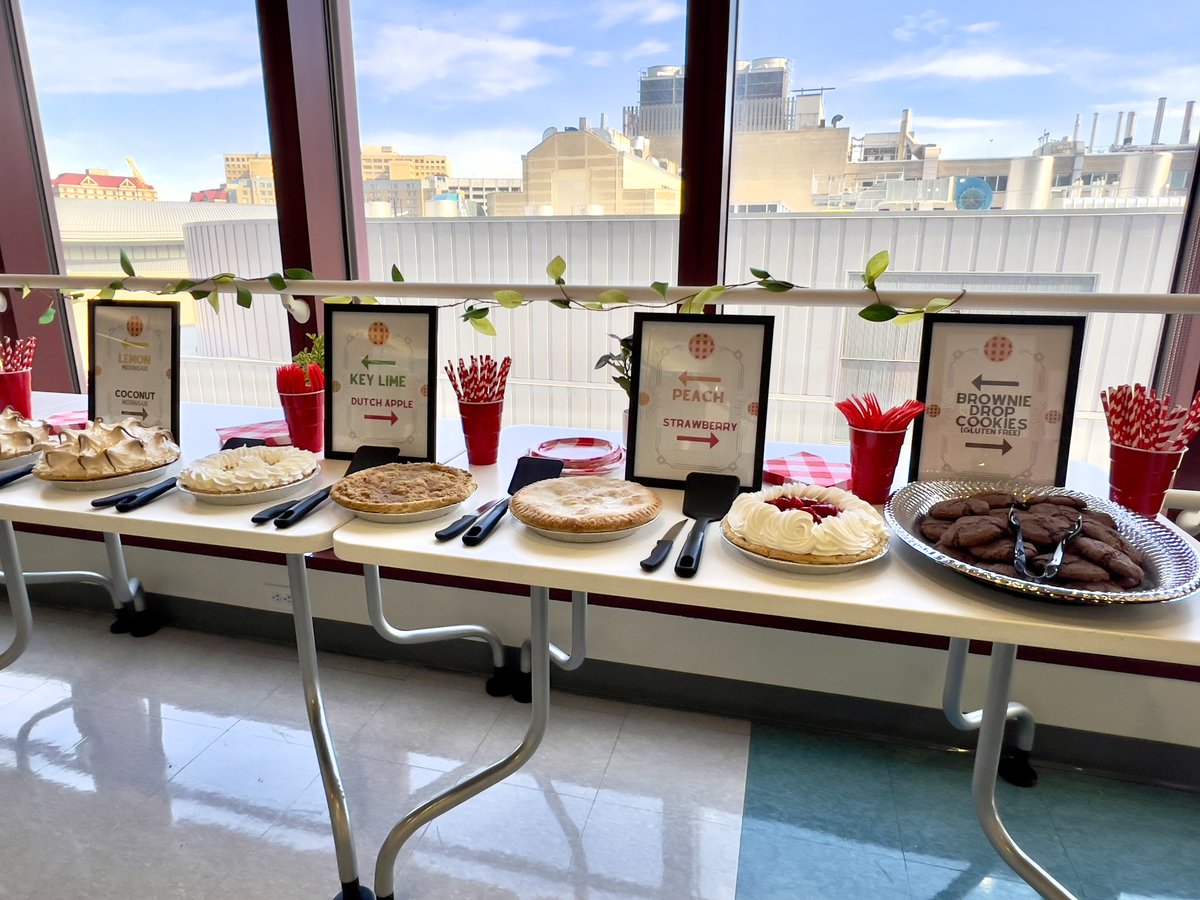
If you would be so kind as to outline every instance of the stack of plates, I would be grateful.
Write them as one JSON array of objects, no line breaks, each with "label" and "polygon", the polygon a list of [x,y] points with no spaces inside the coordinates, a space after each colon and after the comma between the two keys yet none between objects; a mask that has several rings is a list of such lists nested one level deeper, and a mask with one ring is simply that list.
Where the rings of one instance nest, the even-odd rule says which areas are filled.
[{"label": "stack of plates", "polygon": [[539,458],[561,460],[563,464],[562,475],[609,475],[624,469],[625,459],[624,448],[605,439],[593,437],[565,437],[548,440],[528,450],[527,455]]}]

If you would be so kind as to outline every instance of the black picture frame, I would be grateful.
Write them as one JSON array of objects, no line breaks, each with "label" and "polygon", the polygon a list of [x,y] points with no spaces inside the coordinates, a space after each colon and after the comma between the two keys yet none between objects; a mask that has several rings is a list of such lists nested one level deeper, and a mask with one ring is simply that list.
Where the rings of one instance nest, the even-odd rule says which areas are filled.
[{"label": "black picture frame", "polygon": [[[935,333],[938,329],[986,326],[1014,329],[1042,328],[1061,329],[1069,336],[1061,402],[1057,408],[1051,398],[1039,430],[1045,430],[1046,420],[1056,413],[1058,417],[1053,424],[1058,426],[1057,446],[1053,452],[1054,465],[1053,484],[1061,487],[1065,483],[1087,317],[1078,316],[963,314],[938,314],[924,317],[916,397],[926,403],[926,411],[914,423],[909,480],[916,482],[931,468],[923,465],[922,453],[929,448],[926,432],[926,423],[952,411],[942,406],[943,396],[929,397]],[[962,431],[988,423],[1020,422],[1019,409],[1012,403],[967,403],[968,413],[957,426],[965,438],[974,434],[980,440],[963,442],[964,446],[979,452],[971,455],[977,461],[960,472],[946,472],[940,477],[956,476],[1007,478],[1045,484],[1045,480],[1012,472],[998,464],[1013,447],[1008,439],[1013,430],[1029,430],[1029,421],[1023,429],[997,427],[985,433]],[[984,380],[982,370],[977,378],[965,383],[980,392],[985,385],[1020,390],[1022,384],[1011,379]],[[953,409],[963,406],[958,401],[963,392],[955,392]],[[969,411],[976,408],[982,411],[973,417]],[[1027,395],[1011,395],[1015,400]],[[991,414],[981,412],[989,407]]]},{"label": "black picture frame", "polygon": [[[670,313],[635,313],[625,479],[653,487],[683,489],[687,475],[692,471],[737,474],[741,491],[759,490],[762,485],[774,318],[769,316],[727,315],[681,315]],[[695,400],[676,396],[677,391],[690,391],[689,384],[726,384],[716,373],[715,356],[730,364],[722,348],[740,343],[755,347],[758,356],[749,369],[757,383],[739,385],[736,398],[702,386]],[[654,365],[647,355],[647,342],[681,340],[685,342],[675,347],[678,363],[693,359],[699,374],[690,379],[687,367],[668,377],[683,387],[672,387],[672,398],[654,402],[647,391],[652,385],[646,374],[658,372],[652,386],[662,388],[669,384],[663,368]],[[696,466],[690,445],[708,444],[711,451],[721,442],[716,429],[683,423],[725,426],[730,432],[749,424],[743,433],[752,435],[748,452],[739,437],[727,462]],[[662,417],[662,412],[668,403],[705,405],[704,419],[689,418],[680,410],[679,415]],[[661,438],[675,428],[675,440],[685,443],[678,457],[663,456]],[[737,341],[721,341],[721,330],[743,331],[747,328],[757,330],[757,336],[739,335]],[[656,449],[653,464],[637,448],[650,446],[653,438]],[[744,349],[728,351],[735,364]],[[697,399],[706,391],[715,395],[708,400]],[[661,357],[665,350],[652,350]],[[746,366],[738,374],[747,375]]]},{"label": "black picture frame", "polygon": [[[181,443],[180,386],[180,310],[178,304],[170,301],[131,301],[97,300],[88,302],[88,420],[95,421],[98,416],[108,423],[132,416],[146,425],[168,427],[176,443]],[[147,329],[147,322],[166,317],[166,324],[150,326],[166,332],[168,368],[154,361],[151,353],[137,354],[135,350],[150,344],[139,340]],[[120,310],[125,316],[126,338],[114,338],[121,346],[114,361],[108,340],[98,343],[103,324],[98,325],[98,317],[103,319],[110,310]],[[164,394],[168,397],[166,415],[156,415],[163,405],[155,401]],[[141,397],[118,396],[118,392],[130,392],[153,395]],[[137,402],[142,415],[136,410],[121,408]],[[121,387],[132,382],[140,382],[138,387]]]},{"label": "black picture frame", "polygon": [[[323,319],[325,342],[325,412],[324,453],[327,458],[350,459],[361,445],[396,447],[400,452],[398,462],[430,462],[436,460],[437,360],[437,307],[426,305],[400,306],[395,305],[325,304]],[[363,407],[387,411],[391,427],[408,420],[416,436],[424,429],[424,441],[394,439],[379,426],[364,427],[360,435],[350,425],[354,397],[363,395],[350,387],[388,388],[387,405]],[[382,359],[377,363],[382,369],[397,368],[395,372],[382,371],[381,375],[424,379],[422,384],[361,384],[353,375],[372,375],[369,348],[391,346],[393,326],[401,333],[412,364],[404,367],[402,359]],[[363,419],[386,421],[381,412],[363,414]],[[352,372],[354,365],[361,363],[365,373]],[[361,362],[357,359],[354,350],[365,352]],[[343,434],[339,429],[344,417],[346,424]]]}]

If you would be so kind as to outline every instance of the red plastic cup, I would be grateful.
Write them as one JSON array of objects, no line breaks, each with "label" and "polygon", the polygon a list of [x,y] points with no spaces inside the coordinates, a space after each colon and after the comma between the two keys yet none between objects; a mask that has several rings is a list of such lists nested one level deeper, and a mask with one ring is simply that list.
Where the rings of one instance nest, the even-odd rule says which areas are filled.
[{"label": "red plastic cup", "polygon": [[26,418],[31,418],[32,412],[31,369],[10,371],[0,371],[0,410],[10,406],[21,415]]},{"label": "red plastic cup", "polygon": [[900,451],[907,431],[875,431],[850,427],[851,464],[851,492],[867,503],[879,506],[887,501],[894,479]]},{"label": "red plastic cup", "polygon": [[468,463],[472,465],[493,465],[497,462],[503,404],[502,400],[487,402],[469,402],[459,401],[459,407],[467,453]]},{"label": "red plastic cup", "polygon": [[1114,443],[1110,447],[1110,499],[1133,511],[1149,517],[1155,517],[1162,508],[1166,492],[1170,487],[1186,450],[1166,451],[1140,449]]},{"label": "red plastic cup", "polygon": [[323,451],[324,425],[324,390],[301,393],[280,393],[285,419],[292,445],[298,448],[318,453]]}]

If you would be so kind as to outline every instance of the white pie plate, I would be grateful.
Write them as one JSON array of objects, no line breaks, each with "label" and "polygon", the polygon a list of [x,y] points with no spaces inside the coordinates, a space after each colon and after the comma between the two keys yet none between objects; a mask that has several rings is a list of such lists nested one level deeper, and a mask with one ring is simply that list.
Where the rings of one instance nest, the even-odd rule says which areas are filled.
[{"label": "white pie plate", "polygon": [[22,455],[0,459],[0,473],[10,471],[35,462],[40,453],[31,451]]},{"label": "white pie plate", "polygon": [[598,543],[618,540],[635,535],[644,528],[657,520],[657,516],[653,519],[640,525],[615,531],[599,532],[568,532],[545,529],[522,522],[522,525],[535,533],[553,540],[570,543]]},{"label": "white pie plate", "polygon": [[297,493],[317,479],[320,472],[319,468],[301,480],[289,484],[263,490],[244,492],[219,494],[194,491],[179,484],[176,489],[181,493],[192,497],[199,502],[227,506],[239,506],[266,503],[284,499],[293,494]]},{"label": "white pie plate", "polygon": [[97,479],[72,481],[51,479],[38,476],[43,482],[63,490],[82,492],[99,492],[122,489],[148,483],[167,477],[180,466],[178,460],[164,466],[130,474]]},{"label": "white pie plate", "polygon": [[881,559],[887,554],[890,542],[876,555],[868,559],[850,563],[836,564],[823,564],[801,563],[770,558],[753,552],[737,545],[727,537],[722,528],[721,535],[724,542],[730,549],[761,566],[795,574],[816,575],[826,575],[842,573],[873,563]]}]

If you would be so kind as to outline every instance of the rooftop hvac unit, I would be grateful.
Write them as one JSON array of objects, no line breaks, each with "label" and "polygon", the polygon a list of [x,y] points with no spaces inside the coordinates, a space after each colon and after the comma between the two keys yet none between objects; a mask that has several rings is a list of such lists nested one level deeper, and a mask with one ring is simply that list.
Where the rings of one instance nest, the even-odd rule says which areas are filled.
[{"label": "rooftop hvac unit", "polygon": [[957,177],[954,197],[956,208],[962,210],[987,210],[991,208],[993,200],[993,188],[982,178],[973,176],[967,177]]}]

